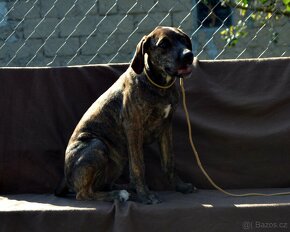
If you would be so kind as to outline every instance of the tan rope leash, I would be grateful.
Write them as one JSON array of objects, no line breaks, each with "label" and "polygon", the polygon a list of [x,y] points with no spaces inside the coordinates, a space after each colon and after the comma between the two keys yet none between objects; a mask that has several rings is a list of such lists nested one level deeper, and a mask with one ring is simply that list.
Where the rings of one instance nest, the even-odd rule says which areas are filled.
[{"label": "tan rope leash", "polygon": [[290,192],[282,192],[270,194],[258,193],[235,194],[229,192],[223,189],[215,183],[212,179],[208,174],[204,168],[200,160],[199,155],[197,151],[193,142],[192,135],[191,125],[190,122],[189,115],[186,104],[186,97],[184,88],[183,84],[183,80],[181,77],[180,82],[180,84],[182,95],[184,111],[185,111],[186,118],[188,129],[188,133],[190,144],[192,148],[194,154],[199,168],[200,168],[202,172],[205,176],[212,186],[221,192],[227,195],[237,197],[257,196],[275,196],[290,195]]},{"label": "tan rope leash", "polygon": [[173,82],[166,86],[163,86],[159,85],[152,80],[148,74],[146,68],[144,68],[144,72],[146,76],[150,83],[159,88],[163,89],[167,89],[171,87],[175,83],[176,79],[175,77],[173,81]]}]

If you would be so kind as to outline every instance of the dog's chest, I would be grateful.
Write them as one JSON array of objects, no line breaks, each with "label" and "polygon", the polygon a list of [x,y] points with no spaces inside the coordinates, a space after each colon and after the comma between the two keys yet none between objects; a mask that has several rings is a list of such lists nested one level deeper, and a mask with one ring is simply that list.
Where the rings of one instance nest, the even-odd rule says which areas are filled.
[{"label": "dog's chest", "polygon": [[169,115],[172,108],[171,104],[167,104],[169,105],[165,106],[164,111],[163,115],[164,113],[164,118],[166,119]]},{"label": "dog's chest", "polygon": [[151,123],[162,124],[169,119],[174,110],[174,104],[170,103],[166,103],[168,104],[162,104],[155,106],[154,105],[148,114],[150,115],[147,115],[148,119],[147,121]]},{"label": "dog's chest", "polygon": [[149,143],[153,142],[158,138],[165,128],[169,126],[169,123],[171,119],[171,116],[174,110],[174,106],[171,104],[165,104],[165,105],[153,107],[152,111],[147,115],[147,119],[145,120],[143,125],[144,137],[145,143]]}]

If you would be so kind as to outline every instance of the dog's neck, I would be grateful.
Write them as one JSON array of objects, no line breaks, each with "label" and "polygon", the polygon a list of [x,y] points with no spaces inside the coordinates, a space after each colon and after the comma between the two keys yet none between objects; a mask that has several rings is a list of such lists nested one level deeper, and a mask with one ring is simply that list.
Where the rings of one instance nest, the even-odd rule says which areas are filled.
[{"label": "dog's neck", "polygon": [[152,82],[156,84],[156,86],[161,86],[166,88],[167,86],[171,86],[175,81],[176,78],[172,77],[165,72],[160,70],[157,70],[154,66],[150,61],[147,54],[145,54],[144,57],[144,65],[145,63],[144,71],[147,77],[151,83],[152,85]]}]

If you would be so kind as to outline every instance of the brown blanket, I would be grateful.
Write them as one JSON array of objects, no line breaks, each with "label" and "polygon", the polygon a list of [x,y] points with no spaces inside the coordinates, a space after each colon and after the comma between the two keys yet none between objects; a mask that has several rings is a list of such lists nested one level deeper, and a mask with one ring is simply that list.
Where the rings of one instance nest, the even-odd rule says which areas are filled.
[{"label": "brown blanket", "polygon": [[[190,114],[194,140],[205,168],[217,183],[226,188],[271,187],[288,187],[290,183],[290,65],[290,58],[278,59],[226,61],[196,61],[192,78],[185,81],[188,108]],[[4,68],[0,69],[0,193],[52,193],[61,176],[63,169],[64,150],[74,127],[84,112],[97,97],[109,87],[128,66],[128,64],[110,64],[76,67],[54,68]],[[198,169],[189,145],[183,109],[180,107],[174,116],[174,146],[178,171],[184,179],[195,184],[198,188],[207,188],[211,187]],[[154,189],[159,190],[167,189],[166,181],[160,170],[158,154],[155,146],[145,148],[146,164],[146,173],[149,185]]]},{"label": "brown blanket", "polygon": [[[226,196],[215,190],[201,190],[197,193],[186,195],[170,191],[159,192],[163,204],[148,206],[129,201],[123,204],[100,202],[80,202],[70,198],[57,198],[51,194],[62,175],[63,169],[64,150],[71,133],[81,116],[95,99],[111,85],[128,66],[128,64],[111,64],[79,67],[22,69],[12,68],[0,68],[0,231],[81,231],[205,231],[289,231],[290,196],[233,198]],[[187,100],[193,132],[193,137],[203,163],[208,172],[219,185],[228,188],[264,188],[253,190],[246,189],[230,190],[235,193],[243,193],[255,191],[270,193],[290,190],[281,188],[290,186],[290,118],[290,58],[280,59],[225,61],[204,61],[196,62],[194,72],[191,79],[185,81]],[[176,157],[177,169],[186,180],[192,182],[201,189],[211,187],[198,169],[188,142],[187,130],[183,111],[180,106],[174,118],[174,146]],[[145,148],[147,182],[153,189],[165,191],[168,187],[160,169],[158,154],[155,146]]]},{"label": "brown blanket", "polygon": [[[7,232],[13,232],[17,231],[26,232],[52,232],[82,232],[87,231],[108,232],[112,231],[121,232],[211,232],[243,232],[250,231],[285,232],[289,231],[290,225],[289,212],[290,214],[289,196],[271,198],[265,197],[258,197],[238,198],[228,197],[214,190],[200,190],[198,193],[186,195],[180,193],[170,192],[160,192],[159,194],[164,203],[156,205],[145,205],[129,201],[123,204],[118,202],[111,203],[105,202],[83,202],[68,198],[69,199],[58,198],[51,195],[37,195],[33,194],[15,195],[0,197],[0,231]],[[263,191],[268,193],[282,190],[269,190],[263,189]],[[250,190],[233,191],[236,193],[244,193]]]}]

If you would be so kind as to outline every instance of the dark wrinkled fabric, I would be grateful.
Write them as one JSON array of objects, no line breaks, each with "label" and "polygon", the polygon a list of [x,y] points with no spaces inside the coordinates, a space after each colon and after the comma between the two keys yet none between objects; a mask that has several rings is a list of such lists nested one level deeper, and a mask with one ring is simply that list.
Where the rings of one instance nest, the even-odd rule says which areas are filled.
[{"label": "dark wrinkled fabric", "polygon": [[[289,212],[289,205],[277,205],[273,208],[262,207],[239,208],[230,203],[226,206],[222,204],[225,197],[214,191],[214,201],[208,194],[212,190],[202,190],[198,194],[184,195],[172,192],[160,193],[164,200],[162,204],[154,206],[147,206],[130,202],[124,205],[105,203],[78,203],[74,200],[54,198],[50,195],[29,195],[28,199],[18,199],[16,194],[49,194],[53,192],[63,173],[64,151],[69,138],[78,121],[86,110],[127,68],[129,64],[110,64],[73,67],[49,68],[0,68],[0,194],[13,194],[0,199],[0,231],[6,231],[10,228],[21,231],[21,224],[36,218],[37,223],[27,227],[33,230],[43,227],[45,231],[68,229],[79,231],[91,228],[102,228],[98,231],[150,231],[187,231],[193,231],[197,227],[196,231],[217,231],[229,224],[223,231],[242,231],[241,223],[250,214],[258,214],[257,218],[251,217],[247,220],[284,220],[283,213]],[[192,77],[184,81],[192,129],[192,135],[202,162],[210,175],[222,187],[231,189],[248,188],[268,188],[269,191],[290,186],[290,58],[278,58],[280,59],[208,61],[195,61]],[[212,188],[198,168],[189,144],[185,118],[181,102],[173,121],[173,137],[177,171],[183,179],[202,189]],[[146,174],[147,182],[151,189],[160,191],[170,189],[167,182],[161,171],[157,146],[145,147]],[[44,209],[26,210],[22,202],[40,202],[47,205]],[[53,208],[54,203],[77,208],[68,210]],[[252,205],[261,198],[245,198],[244,204],[250,201]],[[267,202],[276,205],[276,198],[268,198]],[[96,208],[82,210],[84,204]],[[8,221],[19,221],[20,224],[9,225]],[[214,206],[207,208],[200,205],[208,203]],[[281,197],[282,201],[289,202],[288,197]],[[16,208],[10,208],[14,199]],[[121,178],[126,181],[126,174]],[[183,222],[178,223],[177,218]]]},{"label": "dark wrinkled fabric", "polygon": [[[272,227],[268,227],[266,231],[289,231],[290,222],[289,215],[289,196],[271,198],[267,197],[236,198],[226,196],[219,192],[211,190],[200,190],[200,193],[185,195],[180,193],[170,192],[160,192],[159,194],[164,202],[157,205],[144,205],[139,203],[131,202],[122,203],[116,202],[112,203],[100,202],[84,202],[71,199],[58,198],[51,195],[37,195],[33,194],[15,195],[11,195],[0,198],[0,217],[0,231],[21,231],[25,232],[38,231],[72,231],[76,232],[91,231],[108,231],[125,232],[129,231],[152,232],[167,231],[165,232],[186,231],[219,231],[230,232],[249,231],[263,231],[264,229],[258,228],[264,223],[272,223]],[[271,193],[278,191],[283,191],[283,189],[264,189],[264,192]],[[244,193],[250,190],[235,190],[234,193]]]}]

